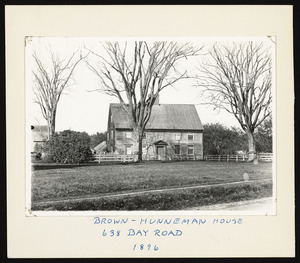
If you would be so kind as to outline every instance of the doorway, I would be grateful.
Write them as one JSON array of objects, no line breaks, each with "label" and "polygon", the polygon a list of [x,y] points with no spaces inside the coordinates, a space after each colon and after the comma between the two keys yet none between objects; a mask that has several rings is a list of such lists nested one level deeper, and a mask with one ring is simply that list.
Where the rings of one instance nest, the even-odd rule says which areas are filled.
[{"label": "doorway", "polygon": [[160,160],[164,160],[165,158],[165,146],[158,146],[157,144],[156,149],[157,159]]}]

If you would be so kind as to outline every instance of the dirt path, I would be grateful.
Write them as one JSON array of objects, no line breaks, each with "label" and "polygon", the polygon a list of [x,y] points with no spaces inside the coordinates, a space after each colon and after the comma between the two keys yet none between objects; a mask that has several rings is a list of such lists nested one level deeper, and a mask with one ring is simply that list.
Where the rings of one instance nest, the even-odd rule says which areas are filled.
[{"label": "dirt path", "polygon": [[53,200],[38,202],[32,202],[36,205],[45,205],[61,203],[72,202],[82,201],[89,200],[95,200],[103,198],[110,198],[126,196],[142,195],[143,194],[151,193],[168,192],[173,191],[190,189],[205,188],[213,187],[230,185],[247,184],[258,182],[269,181],[272,179],[264,179],[262,180],[241,181],[237,182],[227,183],[208,185],[198,185],[194,186],[178,187],[163,189],[149,190],[130,192],[115,194],[104,194],[95,196],[85,197],[71,198],[67,199]]}]

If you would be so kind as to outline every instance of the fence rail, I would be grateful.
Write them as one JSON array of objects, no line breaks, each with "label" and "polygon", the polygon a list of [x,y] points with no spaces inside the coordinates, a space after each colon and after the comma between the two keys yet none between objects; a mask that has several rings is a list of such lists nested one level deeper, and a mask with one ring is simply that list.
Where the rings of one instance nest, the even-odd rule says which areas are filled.
[{"label": "fence rail", "polygon": [[269,162],[272,162],[273,160],[273,153],[259,153],[258,156],[258,160]]},{"label": "fence rail", "polygon": [[[139,156],[135,155],[127,155],[109,154],[94,154],[93,159],[96,162],[102,163],[103,162],[133,162],[137,160]],[[143,160],[203,160],[203,155],[188,155],[178,154],[171,157],[159,158],[159,156],[155,156],[143,155]]]},{"label": "fence rail", "polygon": [[[204,158],[204,160],[209,161],[218,161],[237,162],[244,162],[248,160],[248,154],[240,154],[236,155],[206,155]],[[257,160],[267,162],[272,162],[273,158],[273,153],[258,153],[256,156]]]},{"label": "fence rail", "polygon": [[173,158],[171,159],[184,160],[201,160],[203,159],[203,155],[197,154],[187,155],[189,154],[175,154]]},{"label": "fence rail", "polygon": [[[204,160],[208,161],[231,162],[245,162],[249,159],[247,154],[238,154],[236,155],[207,155],[203,157],[202,155],[176,155],[172,158],[169,160]],[[133,162],[137,160],[137,155],[128,155],[106,154],[95,154],[94,156],[94,160],[99,163],[106,162]],[[272,162],[273,158],[273,154],[271,153],[258,153],[256,157],[258,161],[267,162]],[[146,156],[143,155],[143,160],[158,160],[158,158],[156,157],[150,158]]]},{"label": "fence rail", "polygon": [[101,155],[97,154],[99,155],[94,155],[95,161],[100,162],[98,163],[107,162],[134,162],[136,160],[137,156],[135,155],[123,155],[109,154]]}]

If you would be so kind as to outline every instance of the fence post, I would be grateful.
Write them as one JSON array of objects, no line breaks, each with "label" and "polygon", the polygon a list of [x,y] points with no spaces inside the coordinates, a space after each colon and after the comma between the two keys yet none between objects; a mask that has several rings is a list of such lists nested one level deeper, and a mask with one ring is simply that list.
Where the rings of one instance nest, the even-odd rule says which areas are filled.
[{"label": "fence post", "polygon": [[99,158],[98,162],[100,163],[101,162],[100,158],[101,160],[101,153],[99,153],[99,157],[97,158]]},{"label": "fence post", "polygon": [[219,163],[221,160],[221,155],[219,155]]},{"label": "fence post", "polygon": [[229,155],[227,155],[227,163],[229,160]]},{"label": "fence post", "polygon": [[245,161],[245,155],[243,153],[243,161]]},{"label": "fence post", "polygon": [[238,162],[238,155],[236,155],[236,162]]}]

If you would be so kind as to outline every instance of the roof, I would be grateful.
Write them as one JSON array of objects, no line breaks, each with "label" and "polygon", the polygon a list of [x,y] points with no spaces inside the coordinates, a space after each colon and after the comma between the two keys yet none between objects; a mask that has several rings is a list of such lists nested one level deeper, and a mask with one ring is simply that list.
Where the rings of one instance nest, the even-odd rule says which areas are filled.
[{"label": "roof", "polygon": [[32,140],[35,141],[46,141],[48,137],[48,126],[46,125],[31,125],[32,136]]},{"label": "roof", "polygon": [[104,149],[105,149],[106,145],[106,141],[102,141],[101,143],[96,146],[95,146],[93,150],[96,151],[100,151]]},{"label": "roof", "polygon": [[156,142],[155,141],[154,145],[168,145],[165,141],[161,140],[160,140]]},{"label": "roof", "polygon": [[[151,116],[146,126],[146,129],[151,130],[159,129],[160,130],[203,130],[203,126],[200,119],[194,104],[160,104],[158,105],[153,105]],[[130,121],[129,117],[126,112],[123,108],[121,104],[114,103],[110,104],[110,108],[115,127],[121,129],[130,129]]]}]

